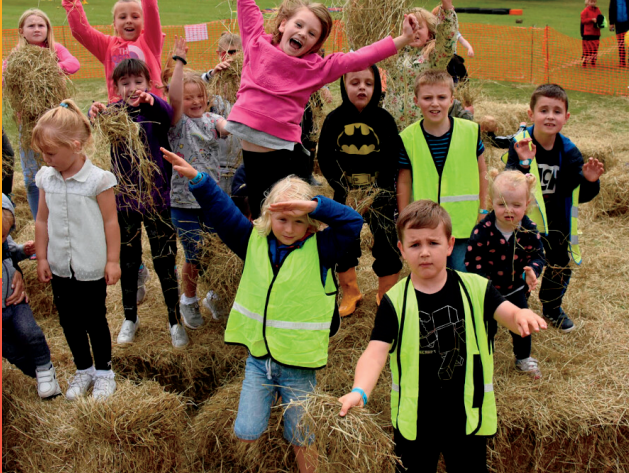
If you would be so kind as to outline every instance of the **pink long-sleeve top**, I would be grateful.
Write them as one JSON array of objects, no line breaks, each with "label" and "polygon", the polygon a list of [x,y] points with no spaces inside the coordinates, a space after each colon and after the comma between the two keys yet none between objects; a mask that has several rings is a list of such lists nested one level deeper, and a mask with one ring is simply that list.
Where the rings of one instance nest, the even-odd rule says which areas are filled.
[{"label": "pink long-sleeve top", "polygon": [[161,56],[165,35],[161,30],[161,26],[157,0],[142,0],[142,7],[144,18],[144,30],[136,41],[126,41],[119,37],[107,35],[93,28],[89,23],[82,6],[81,0],[63,0],[62,4],[67,12],[68,22],[74,37],[104,65],[107,81],[108,97],[110,103],[120,100],[112,79],[115,68],[123,59],[136,58],[145,62],[149,70],[153,86],[150,92],[164,99],[163,89],[158,88],[161,84]]},{"label": "pink long-sleeve top", "polygon": [[393,39],[388,37],[373,44],[347,54],[336,53],[321,59],[316,50],[299,59],[286,54],[276,45],[271,44],[272,35],[264,33],[263,16],[254,0],[238,0],[238,18],[244,54],[241,82],[236,101],[229,115],[228,120],[240,123],[282,139],[298,143],[301,142],[301,119],[310,95],[323,86],[336,80],[344,74],[362,70],[397,53]]}]

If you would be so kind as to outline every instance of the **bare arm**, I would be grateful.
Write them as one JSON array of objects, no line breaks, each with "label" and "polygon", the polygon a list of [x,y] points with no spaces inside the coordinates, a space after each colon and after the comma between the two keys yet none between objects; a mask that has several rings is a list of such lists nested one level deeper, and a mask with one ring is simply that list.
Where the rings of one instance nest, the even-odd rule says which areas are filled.
[{"label": "bare arm", "polygon": [[[368,398],[375,387],[382,371],[386,363],[391,345],[382,341],[372,340],[365,351],[361,356],[357,364],[353,388],[363,388]],[[357,392],[350,392],[338,400],[342,403],[340,415],[345,416],[348,410],[352,407],[363,406],[363,400],[361,394]]]},{"label": "bare arm", "polygon": [[417,18],[413,15],[405,15],[403,25],[402,35],[399,36],[393,39],[395,46],[398,51],[413,42],[414,38],[414,32],[418,25]]},{"label": "bare arm", "polygon": [[505,301],[497,308],[494,317],[497,322],[507,328],[512,332],[520,335],[524,337],[529,335],[533,332],[538,332],[542,329],[547,329],[547,324],[543,319],[529,309],[520,309],[510,302]]},{"label": "bare arm", "polygon": [[398,174],[397,189],[397,197],[398,211],[400,212],[410,203],[412,191],[412,175],[411,170],[407,169],[400,169]]},{"label": "bare arm", "polygon": [[468,57],[474,57],[475,54],[473,49],[470,43],[462,36],[462,35],[458,37],[458,42],[467,49],[468,53]]},{"label": "bare arm", "polygon": [[487,173],[487,165],[484,158],[484,154],[481,154],[478,158],[479,182],[479,204],[481,209],[487,209],[488,182],[486,177]]},{"label": "bare arm", "polygon": [[37,271],[38,277],[41,282],[47,282],[51,280],[52,274],[47,259],[48,232],[47,223],[49,215],[49,210],[46,203],[45,196],[45,192],[43,189],[39,189],[39,198],[38,211],[35,226],[35,243],[37,259]]},{"label": "bare arm", "polygon": [[114,193],[113,188],[109,188],[98,195],[97,200],[103,219],[107,248],[107,261],[105,269],[105,276],[107,285],[112,285],[116,283],[120,277],[121,271],[119,263],[121,239]]},{"label": "bare arm", "polygon": [[[168,91],[170,103],[173,109],[173,115],[171,125],[174,126],[178,123],[182,116],[183,112],[183,97],[184,93],[183,76],[184,63],[180,60],[176,60]],[[174,55],[182,58],[186,61],[188,49],[185,38],[175,36],[175,42]]]}]

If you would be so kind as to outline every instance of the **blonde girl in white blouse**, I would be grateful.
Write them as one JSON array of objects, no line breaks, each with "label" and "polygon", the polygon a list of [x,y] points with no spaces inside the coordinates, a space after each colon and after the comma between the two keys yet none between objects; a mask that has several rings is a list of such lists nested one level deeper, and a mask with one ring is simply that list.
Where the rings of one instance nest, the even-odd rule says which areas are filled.
[{"label": "blonde girl in white blouse", "polygon": [[77,371],[66,393],[66,399],[73,400],[86,394],[93,385],[93,398],[105,400],[115,392],[116,385],[111,365],[111,337],[106,317],[106,286],[117,283],[121,273],[119,262],[120,234],[113,188],[117,184],[114,175],[93,165],[85,154],[94,145],[89,121],[72,100],[65,100],[42,116],[33,131],[32,148],[41,155],[47,166],[42,167],[36,177],[40,200],[36,224],[37,273],[41,282],[51,282],[55,304],[59,312],[60,322],[76,365]]}]

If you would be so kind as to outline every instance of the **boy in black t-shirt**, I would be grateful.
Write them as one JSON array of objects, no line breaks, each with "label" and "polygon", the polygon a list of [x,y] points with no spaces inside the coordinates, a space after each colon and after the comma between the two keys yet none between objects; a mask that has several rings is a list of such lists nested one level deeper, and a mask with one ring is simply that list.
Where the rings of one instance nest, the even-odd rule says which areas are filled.
[{"label": "boy in black t-shirt", "polygon": [[570,259],[581,264],[581,253],[579,248],[577,226],[578,204],[591,201],[600,191],[600,177],[604,171],[603,163],[592,157],[585,164],[578,148],[560,132],[570,117],[568,110],[568,98],[564,89],[555,84],[545,84],[538,87],[532,95],[528,115],[533,124],[515,137],[508,154],[507,168],[533,174],[538,179],[535,194],[537,206],[531,217],[540,232],[547,235],[542,238],[547,264],[542,280],[539,298],[543,306],[543,314],[556,327],[565,332],[573,330],[575,325],[562,309],[562,301],[571,278]]},{"label": "boy in black t-shirt", "polygon": [[396,452],[407,470],[400,467],[401,471],[436,471],[439,454],[443,453],[449,473],[464,472],[486,472],[486,437],[496,433],[496,409],[493,388],[493,338],[496,322],[523,336],[547,327],[544,320],[528,309],[520,309],[504,299],[488,280],[477,275],[446,269],[447,256],[452,252],[454,241],[450,216],[441,206],[429,200],[421,200],[412,203],[403,210],[397,222],[399,240],[398,247],[411,269],[410,276],[396,284],[385,296],[378,310],[370,343],[358,362],[353,391],[338,400],[343,404],[339,415],[344,416],[350,408],[366,404],[389,354],[393,381],[391,396],[392,414]]}]

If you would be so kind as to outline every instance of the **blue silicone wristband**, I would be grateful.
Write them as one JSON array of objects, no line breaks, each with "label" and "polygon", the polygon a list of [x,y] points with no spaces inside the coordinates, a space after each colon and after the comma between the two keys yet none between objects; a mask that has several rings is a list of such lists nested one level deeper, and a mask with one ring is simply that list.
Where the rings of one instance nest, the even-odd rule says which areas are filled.
[{"label": "blue silicone wristband", "polygon": [[194,185],[198,184],[202,179],[203,175],[202,173],[198,172],[196,176],[192,179],[190,181],[191,184]]},{"label": "blue silicone wristband", "polygon": [[368,399],[366,394],[364,390],[360,388],[356,387],[357,388],[353,388],[351,392],[357,392],[361,395],[363,400],[364,406],[366,406]]},{"label": "blue silicone wristband", "polygon": [[486,209],[479,209],[479,214],[483,214],[484,215],[489,214],[489,211]]},{"label": "blue silicone wristband", "polygon": [[530,166],[531,162],[531,160],[530,159],[526,159],[524,160],[520,160],[519,162],[521,166]]}]

